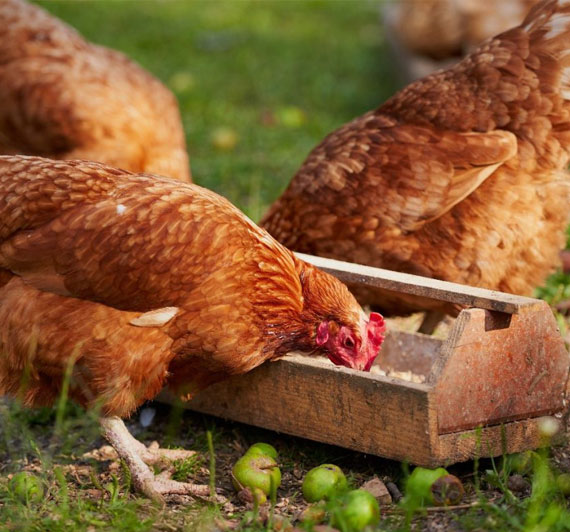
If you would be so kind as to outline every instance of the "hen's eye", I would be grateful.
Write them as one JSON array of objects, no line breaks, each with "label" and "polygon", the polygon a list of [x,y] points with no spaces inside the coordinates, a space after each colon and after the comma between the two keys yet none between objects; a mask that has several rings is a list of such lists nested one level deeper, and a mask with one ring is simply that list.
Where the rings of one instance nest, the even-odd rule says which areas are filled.
[{"label": "hen's eye", "polygon": [[350,337],[346,337],[343,342],[344,347],[347,348],[353,348],[355,344],[352,338]]}]

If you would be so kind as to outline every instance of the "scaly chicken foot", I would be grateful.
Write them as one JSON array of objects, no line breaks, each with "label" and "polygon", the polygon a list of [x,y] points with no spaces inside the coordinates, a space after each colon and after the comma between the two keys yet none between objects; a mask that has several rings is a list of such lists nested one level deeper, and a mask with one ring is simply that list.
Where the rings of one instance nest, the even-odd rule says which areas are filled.
[{"label": "scaly chicken foot", "polygon": [[154,441],[148,447],[146,446],[131,435],[127,429],[127,435],[132,441],[132,446],[137,449],[138,454],[147,465],[168,464],[180,460],[184,460],[196,454],[195,451],[179,449],[168,449],[160,448],[158,442]]},{"label": "scaly chicken foot", "polygon": [[[211,494],[208,486],[175,481],[169,478],[171,471],[166,471],[156,477],[142,457],[148,449],[131,435],[121,419],[117,417],[108,417],[99,419],[103,434],[116,451],[120,458],[124,460],[130,470],[131,476],[135,489],[153,500],[164,502],[164,495],[173,494],[187,494],[200,497],[207,497]],[[150,451],[154,458],[155,449]]]}]

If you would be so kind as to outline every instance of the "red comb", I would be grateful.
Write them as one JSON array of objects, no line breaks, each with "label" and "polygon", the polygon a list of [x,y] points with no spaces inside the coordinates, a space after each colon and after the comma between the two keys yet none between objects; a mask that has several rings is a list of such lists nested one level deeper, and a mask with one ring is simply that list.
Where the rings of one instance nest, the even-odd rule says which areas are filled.
[{"label": "red comb", "polygon": [[369,321],[368,328],[373,328],[374,332],[379,333],[383,333],[385,330],[385,322],[383,317],[380,313],[372,312],[369,317]]}]

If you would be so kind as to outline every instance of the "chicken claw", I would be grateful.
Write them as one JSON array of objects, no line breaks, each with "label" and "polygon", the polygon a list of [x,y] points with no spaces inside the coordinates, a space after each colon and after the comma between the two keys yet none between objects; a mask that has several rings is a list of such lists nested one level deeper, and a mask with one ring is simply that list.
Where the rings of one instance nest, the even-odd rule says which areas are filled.
[{"label": "chicken claw", "polygon": [[133,482],[136,489],[151,499],[160,502],[164,502],[164,495],[190,495],[198,497],[207,498],[210,496],[210,491],[209,486],[177,481],[170,479],[172,472],[168,470],[156,475],[147,467],[137,478],[132,470],[131,471]]},{"label": "chicken claw", "polygon": [[137,440],[129,433],[128,434],[133,441],[137,448],[137,452],[143,461],[148,465],[162,464],[171,463],[180,460],[184,460],[196,454],[195,451],[180,449],[168,449],[160,448],[158,442],[154,441],[148,447]]},{"label": "chicken claw", "polygon": [[156,477],[147,464],[152,464],[165,460],[173,460],[184,458],[183,453],[195,454],[190,451],[170,450],[161,449],[153,444],[149,449],[131,435],[121,419],[117,417],[100,418],[103,434],[116,451],[119,457],[125,461],[130,471],[135,489],[153,500],[164,502],[164,495],[173,494],[186,494],[201,497],[210,497],[210,490],[208,486],[170,480],[171,471],[165,471]]}]

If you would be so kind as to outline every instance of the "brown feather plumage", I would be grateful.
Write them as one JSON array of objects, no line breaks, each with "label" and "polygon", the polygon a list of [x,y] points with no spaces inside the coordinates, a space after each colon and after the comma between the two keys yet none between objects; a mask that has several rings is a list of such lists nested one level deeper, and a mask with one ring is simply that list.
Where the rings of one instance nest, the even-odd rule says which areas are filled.
[{"label": "brown feather plumage", "polygon": [[[105,415],[127,415],[145,400],[154,396],[165,382],[185,397],[222,378],[248,371],[268,359],[279,357],[291,350],[324,351],[315,342],[316,329],[322,321],[349,328],[363,347],[369,343],[362,310],[348,290],[336,279],[299,260],[223,198],[203,188],[157,176],[131,173],[84,161],[53,161],[36,157],[0,156],[0,394],[17,394],[24,383],[23,399],[30,405],[49,403],[57,396],[67,364],[74,363],[70,395],[86,406],[101,404]],[[156,324],[157,309],[167,308],[168,319]]]},{"label": "brown feather plumage", "polygon": [[73,29],[40,8],[20,0],[1,0],[0,6],[0,154],[29,154],[61,159],[83,159],[99,161],[132,171],[157,173],[186,181],[190,180],[189,164],[178,106],[174,96],[163,84],[121,53],[87,42]]},{"label": "brown feather plumage", "polygon": [[[376,110],[359,117],[328,136],[310,154],[280,199],[275,202],[261,224],[287,247],[300,251],[519,294],[528,294],[556,267],[568,219],[569,181],[566,169],[569,159],[570,99],[570,4],[548,0],[535,8],[522,25],[488,41],[457,65],[409,85]],[[361,298],[391,312],[405,312],[419,308],[435,308],[438,304],[410,299],[404,295],[368,291],[360,293]]]}]

